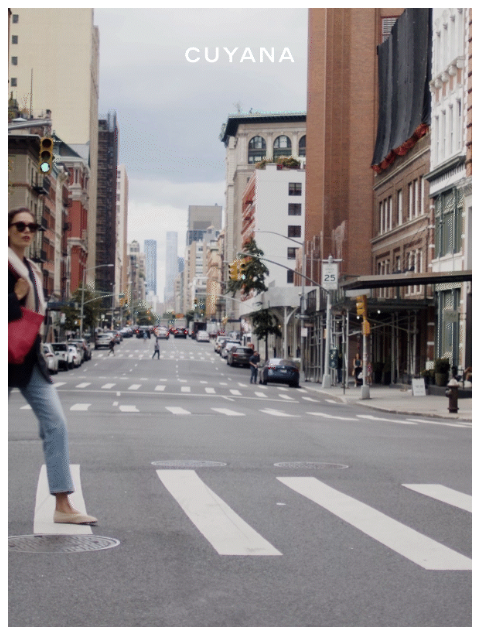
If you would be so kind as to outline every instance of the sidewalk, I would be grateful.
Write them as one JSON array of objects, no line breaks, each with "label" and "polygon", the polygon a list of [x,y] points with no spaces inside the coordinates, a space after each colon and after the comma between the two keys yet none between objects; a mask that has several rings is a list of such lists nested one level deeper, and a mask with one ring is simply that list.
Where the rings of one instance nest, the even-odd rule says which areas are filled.
[{"label": "sidewalk", "polygon": [[355,388],[351,380],[348,388],[344,389],[339,385],[323,390],[321,383],[309,382],[300,382],[302,388],[333,398],[339,402],[361,405],[365,408],[372,408],[388,412],[409,414],[437,418],[443,418],[449,420],[472,423],[472,399],[459,398],[458,403],[458,413],[449,413],[448,409],[449,401],[446,395],[413,396],[411,388],[406,386],[402,387],[391,387],[383,385],[371,385],[370,390],[370,398],[361,400],[361,387]]}]

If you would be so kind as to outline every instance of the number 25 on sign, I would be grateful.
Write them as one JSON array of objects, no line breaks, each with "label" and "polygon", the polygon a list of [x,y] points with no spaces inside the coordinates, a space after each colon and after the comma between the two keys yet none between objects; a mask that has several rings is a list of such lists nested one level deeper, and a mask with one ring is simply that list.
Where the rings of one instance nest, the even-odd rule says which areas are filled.
[{"label": "number 25 on sign", "polygon": [[322,263],[322,288],[329,290],[338,290],[338,264],[334,263]]}]

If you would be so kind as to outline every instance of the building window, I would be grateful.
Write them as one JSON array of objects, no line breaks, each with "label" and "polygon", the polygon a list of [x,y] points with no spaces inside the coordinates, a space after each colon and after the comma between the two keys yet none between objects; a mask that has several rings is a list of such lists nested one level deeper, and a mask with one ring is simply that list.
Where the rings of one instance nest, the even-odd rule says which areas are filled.
[{"label": "building window", "polygon": [[382,18],[382,42],[383,42],[388,38],[395,23],[397,19],[396,17],[384,17],[386,18]]},{"label": "building window", "polygon": [[288,194],[291,196],[301,195],[302,193],[302,184],[300,183],[289,183],[289,190]]},{"label": "building window", "polygon": [[305,135],[301,137],[299,143],[299,156],[302,157],[306,157],[306,135]]},{"label": "building window", "polygon": [[288,215],[301,215],[301,203],[288,203]]},{"label": "building window", "polygon": [[301,237],[301,226],[293,225],[289,225],[288,228],[288,237]]},{"label": "building window", "polygon": [[19,21],[19,15],[17,14],[13,14],[12,17],[12,23],[18,23]]},{"label": "building window", "polygon": [[290,261],[290,259],[294,259],[296,258],[296,254],[297,248],[293,247],[288,247],[287,250],[287,257]]},{"label": "building window", "polygon": [[294,280],[294,271],[292,270],[287,270],[287,283],[289,284],[293,284]]},{"label": "building window", "polygon": [[458,253],[461,249],[462,218],[463,202],[463,196],[455,188],[437,197],[435,201],[435,257],[438,258],[451,254]]},{"label": "building window", "polygon": [[17,78],[11,78],[11,86],[12,86],[16,87],[17,85]]},{"label": "building window", "polygon": [[255,136],[249,141],[248,148],[248,164],[254,164],[264,159],[266,155],[266,143],[264,138],[260,136]]},{"label": "building window", "polygon": [[14,67],[15,66],[18,64],[18,58],[16,57],[12,57],[11,59],[11,63]]},{"label": "building window", "polygon": [[397,193],[397,224],[400,225],[403,223],[403,194],[402,190],[398,190]]},{"label": "building window", "polygon": [[12,35],[12,44],[18,44],[18,36],[16,35]]},{"label": "building window", "polygon": [[289,137],[283,135],[277,137],[274,142],[273,147],[273,158],[277,159],[281,157],[288,157],[292,155],[292,150],[291,141]]}]

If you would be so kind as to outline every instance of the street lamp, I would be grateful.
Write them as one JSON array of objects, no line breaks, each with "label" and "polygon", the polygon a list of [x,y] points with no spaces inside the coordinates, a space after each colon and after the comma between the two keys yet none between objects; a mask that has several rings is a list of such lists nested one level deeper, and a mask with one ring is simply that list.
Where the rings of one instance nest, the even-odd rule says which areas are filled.
[{"label": "street lamp", "polygon": [[94,270],[98,268],[105,267],[113,267],[115,264],[103,264],[99,265],[83,270],[82,293],[81,303],[80,330],[80,337],[83,337],[83,329],[84,307],[84,294],[86,282],[86,272],[90,270]]}]

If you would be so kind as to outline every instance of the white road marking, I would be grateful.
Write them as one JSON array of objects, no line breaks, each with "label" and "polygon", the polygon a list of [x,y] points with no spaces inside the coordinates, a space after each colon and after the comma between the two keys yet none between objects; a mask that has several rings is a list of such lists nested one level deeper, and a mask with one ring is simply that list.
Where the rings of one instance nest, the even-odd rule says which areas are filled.
[{"label": "white road marking", "polygon": [[333,416],[325,413],[317,412],[307,412],[308,415],[323,417],[330,419],[334,419],[348,421],[358,421],[358,418],[352,417],[348,418],[350,417]]},{"label": "white road marking", "polygon": [[[91,525],[58,524],[53,522],[53,518],[55,507],[55,497],[49,493],[49,489],[46,470],[46,466],[42,465],[37,486],[33,531],[34,535],[87,535],[92,533]],[[71,497],[72,505],[78,510],[84,513],[87,513],[83,496],[80,478],[80,465],[75,465],[71,464],[70,469],[75,488],[75,492]]]},{"label": "white road marking", "polygon": [[470,423],[464,423],[460,422],[456,423],[452,423],[436,421],[427,420],[421,419],[415,416],[414,420],[418,423],[422,423],[434,425],[439,425],[455,427],[466,428],[472,428],[472,424]]},{"label": "white road marking", "polygon": [[403,486],[414,491],[466,511],[472,512],[472,496],[469,495],[439,484],[403,484]]},{"label": "white road marking", "polygon": [[325,402],[337,404],[337,401],[330,399],[325,399]]},{"label": "white road marking", "polygon": [[91,383],[89,382],[83,382],[85,383],[81,383],[77,385],[76,384],[76,388],[85,388],[91,385]]},{"label": "white road marking", "polygon": [[166,488],[175,499],[188,517],[207,540],[220,555],[249,556],[276,556],[283,555],[251,527],[202,481],[194,470],[157,470],[157,474]]},{"label": "white road marking", "polygon": [[261,412],[275,416],[282,417],[299,417],[301,416],[297,416],[285,413],[285,412],[274,409],[260,409]]},{"label": "white road marking", "polygon": [[255,391],[255,395],[259,397],[263,397],[263,398],[267,397],[265,393],[257,391]]},{"label": "white road marking", "polygon": [[165,385],[158,385],[155,387],[155,391],[164,391],[165,389]]},{"label": "white road marking", "polygon": [[30,410],[32,409],[30,405],[25,405],[19,408],[22,410]]},{"label": "white road marking", "polygon": [[136,390],[140,388],[142,386],[139,384],[133,384],[128,387],[128,390]]},{"label": "white road marking", "polygon": [[231,389],[230,392],[232,395],[241,396],[242,394],[239,390],[233,389]]},{"label": "white road marking", "polygon": [[70,407],[70,411],[87,411],[91,404],[75,404]]},{"label": "white road marking", "polygon": [[471,570],[472,565],[471,559],[437,542],[367,505],[327,485],[312,477],[279,477],[278,480],[290,488],[311,500],[374,539],[411,561],[428,570]]},{"label": "white road marking", "polygon": [[247,387],[248,385],[244,383],[239,383],[238,382],[239,386],[243,387]]},{"label": "white road marking", "polygon": [[393,423],[400,424],[415,424],[415,421],[406,418],[402,420],[403,419],[391,419],[370,415],[357,415],[358,418],[367,419],[373,421],[377,421]]},{"label": "white road marking", "polygon": [[52,385],[57,388],[58,387],[63,385],[67,383],[64,382],[57,382]]},{"label": "white road marking", "polygon": [[191,391],[191,387],[189,386],[182,386],[181,388],[181,392],[188,393]]},{"label": "white road marking", "polygon": [[165,407],[167,410],[174,414],[179,415],[186,415],[192,413],[180,407]]},{"label": "white road marking", "polygon": [[216,393],[215,389],[210,387],[206,387],[205,390],[205,392],[210,394],[214,394]]},{"label": "white road marking", "polygon": [[289,396],[285,394],[279,394],[279,397],[287,400],[291,400],[294,399]]},{"label": "white road marking", "polygon": [[139,412],[139,410],[135,407],[137,406],[127,405],[121,405],[120,404],[119,409],[121,412]]},{"label": "white road marking", "polygon": [[245,416],[246,414],[234,411],[229,409],[223,408],[213,408],[213,410],[228,416]]},{"label": "white road marking", "polygon": [[107,383],[100,388],[105,389],[110,389],[117,385],[115,384],[117,383]]},{"label": "white road marking", "polygon": [[303,399],[308,401],[315,402],[319,402],[318,400],[311,398],[307,396],[304,396]]}]

